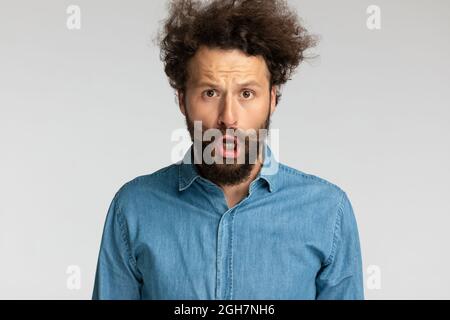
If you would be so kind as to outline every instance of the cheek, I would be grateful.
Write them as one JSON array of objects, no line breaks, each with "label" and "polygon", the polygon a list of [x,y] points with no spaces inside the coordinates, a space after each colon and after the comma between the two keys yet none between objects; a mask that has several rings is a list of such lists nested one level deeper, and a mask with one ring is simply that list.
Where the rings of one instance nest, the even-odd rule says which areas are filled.
[{"label": "cheek", "polygon": [[189,117],[192,121],[202,121],[206,127],[212,127],[216,123],[218,116],[217,112],[218,108],[214,108],[210,105],[209,105],[204,102],[197,100],[193,99],[188,101],[188,110],[187,110]]},{"label": "cheek", "polygon": [[243,109],[244,110],[241,114],[240,119],[243,127],[248,128],[259,128],[266,120],[269,114],[269,106],[264,100],[260,100],[262,101],[257,101],[253,102],[253,105],[250,105]]}]

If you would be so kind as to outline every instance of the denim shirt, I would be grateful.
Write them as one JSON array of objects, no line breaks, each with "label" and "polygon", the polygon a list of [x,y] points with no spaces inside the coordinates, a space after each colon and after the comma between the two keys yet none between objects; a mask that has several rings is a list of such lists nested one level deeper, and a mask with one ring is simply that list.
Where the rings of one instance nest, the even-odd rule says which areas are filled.
[{"label": "denim shirt", "polygon": [[269,146],[264,147],[263,167],[250,185],[248,195],[233,207],[229,209],[222,188],[201,176],[191,160],[192,144],[182,160],[150,174],[138,177],[124,184],[115,195],[108,210],[99,253],[92,299],[119,299],[192,300],[217,299],[221,300],[244,299],[252,300],[271,299],[364,299],[361,253],[356,220],[347,194],[340,187],[314,175],[308,174],[278,162]]}]

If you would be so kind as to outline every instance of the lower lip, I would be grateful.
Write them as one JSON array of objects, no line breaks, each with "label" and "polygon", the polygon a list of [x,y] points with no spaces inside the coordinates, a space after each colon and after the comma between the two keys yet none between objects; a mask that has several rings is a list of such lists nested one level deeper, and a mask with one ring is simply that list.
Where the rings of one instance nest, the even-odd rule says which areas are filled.
[{"label": "lower lip", "polygon": [[228,158],[232,158],[235,159],[239,157],[240,151],[239,145],[237,141],[235,143],[236,147],[232,150],[226,149],[221,140],[221,142],[217,145],[217,149],[220,157]]}]

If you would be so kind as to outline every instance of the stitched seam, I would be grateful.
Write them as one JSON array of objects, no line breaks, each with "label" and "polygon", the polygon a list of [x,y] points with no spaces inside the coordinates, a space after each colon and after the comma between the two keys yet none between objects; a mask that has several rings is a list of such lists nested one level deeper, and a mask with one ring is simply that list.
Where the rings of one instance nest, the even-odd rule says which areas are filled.
[{"label": "stitched seam", "polygon": [[136,184],[142,180],[148,178],[157,177],[162,174],[171,169],[174,165],[175,164],[172,164],[167,167],[160,169],[157,171],[149,174],[138,176],[131,180],[127,182],[122,185],[118,192],[119,192],[126,187],[132,185]]},{"label": "stitched seam", "polygon": [[218,250],[217,255],[216,270],[217,276],[216,281],[217,279],[216,297],[219,298],[220,296],[220,291],[217,291],[221,289],[221,272],[220,272],[222,267],[221,264],[221,260],[222,254],[221,247],[222,241],[221,243],[222,235],[222,228],[220,228],[220,221],[219,223],[219,228],[218,232],[217,241]]},{"label": "stitched seam", "polygon": [[181,191],[183,191],[190,187],[194,181],[198,178],[198,175],[193,176],[190,180],[185,178],[186,177],[182,176],[182,167],[180,167],[184,164],[180,164],[179,167],[178,173],[179,177],[179,185],[182,184],[182,185]]},{"label": "stitched seam", "polygon": [[230,274],[230,292],[229,296],[231,300],[232,299],[233,293],[233,233],[234,227],[233,229],[234,223],[234,213],[232,213],[230,225],[230,249],[230,266],[229,270]]},{"label": "stitched seam", "polygon": [[118,209],[117,210],[117,219],[120,228],[122,241],[124,242],[128,257],[129,261],[132,263],[133,267],[137,269],[137,263],[131,253],[131,248],[127,234],[125,224],[124,218],[122,212],[122,208],[118,205],[117,204]]},{"label": "stitched seam", "polygon": [[330,281],[327,279],[319,279],[318,282],[321,283],[326,283],[331,286],[336,286],[342,282],[343,281],[354,276],[354,274],[353,273],[349,273],[334,281]]},{"label": "stitched seam", "polygon": [[342,210],[344,201],[345,193],[342,193],[342,194],[339,206],[337,212],[334,225],[333,237],[332,241],[331,250],[329,257],[325,260],[325,265],[327,265],[331,264],[334,257],[337,245],[338,240],[339,242],[338,235],[338,229],[340,228],[342,217]]},{"label": "stitched seam", "polygon": [[295,176],[300,176],[310,180],[313,180],[320,183],[331,186],[338,189],[339,191],[343,191],[340,187],[335,184],[331,183],[331,182],[311,174],[306,174],[308,173],[301,172],[293,168],[287,166],[281,163],[280,162],[280,166],[285,172]]}]

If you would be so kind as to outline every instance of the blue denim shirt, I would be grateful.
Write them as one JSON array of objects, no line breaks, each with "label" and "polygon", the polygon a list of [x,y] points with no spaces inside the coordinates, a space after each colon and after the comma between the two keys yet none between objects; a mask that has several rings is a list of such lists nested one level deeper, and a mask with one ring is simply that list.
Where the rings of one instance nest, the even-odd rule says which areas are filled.
[{"label": "blue denim shirt", "polygon": [[248,195],[232,208],[228,207],[222,188],[199,175],[194,164],[189,162],[192,145],[183,160],[161,169],[151,174],[138,177],[123,185],[116,194],[108,210],[99,253],[92,299],[251,299],[364,299],[361,253],[357,225],[351,204],[345,192],[337,186],[321,178],[298,170],[278,162],[269,146],[265,146],[263,168],[250,186]]}]

